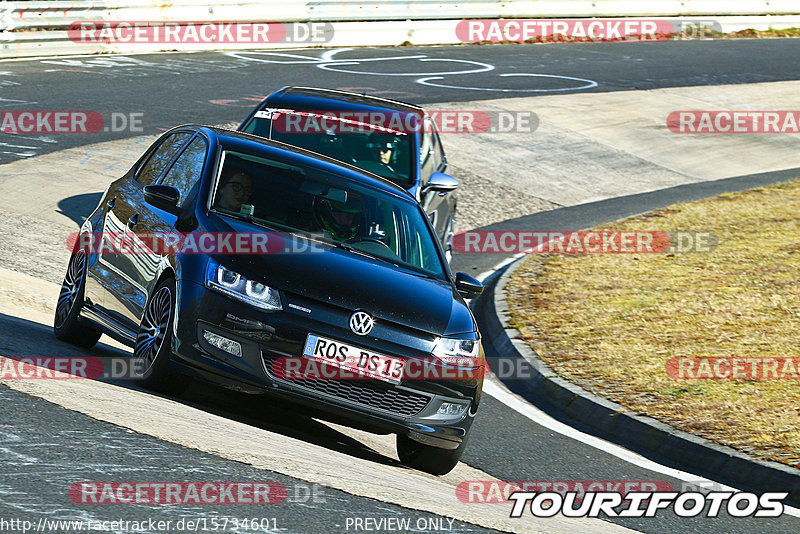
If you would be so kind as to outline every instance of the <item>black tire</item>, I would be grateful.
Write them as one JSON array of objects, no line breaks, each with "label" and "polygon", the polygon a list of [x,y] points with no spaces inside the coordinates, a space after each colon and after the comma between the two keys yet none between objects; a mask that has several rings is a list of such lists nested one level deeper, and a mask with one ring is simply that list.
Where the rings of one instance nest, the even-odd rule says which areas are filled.
[{"label": "black tire", "polygon": [[176,300],[176,285],[174,280],[170,278],[159,283],[148,300],[140,325],[135,344],[133,365],[134,379],[138,384],[149,389],[176,394],[182,393],[191,383],[191,377],[174,372],[170,365],[172,333],[171,325],[173,320]]},{"label": "black tire", "polygon": [[403,464],[414,469],[438,476],[447,474],[457,465],[466,447],[468,435],[464,437],[460,445],[455,449],[444,449],[420,443],[404,435],[398,435],[396,441],[398,457]]},{"label": "black tire", "polygon": [[64,279],[56,306],[53,325],[54,333],[57,339],[85,348],[91,348],[96,344],[101,336],[101,331],[79,322],[79,314],[84,302],[84,295],[87,272],[86,254],[78,253],[71,256]]}]

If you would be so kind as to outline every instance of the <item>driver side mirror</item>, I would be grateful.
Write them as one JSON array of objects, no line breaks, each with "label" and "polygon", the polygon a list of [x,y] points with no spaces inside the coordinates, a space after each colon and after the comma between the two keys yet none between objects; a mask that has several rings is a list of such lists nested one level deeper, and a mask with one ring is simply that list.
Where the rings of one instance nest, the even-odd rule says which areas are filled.
[{"label": "driver side mirror", "polygon": [[433,190],[443,192],[447,192],[455,190],[460,184],[459,180],[447,174],[439,172],[435,172],[431,174],[428,182],[425,187],[426,190]]},{"label": "driver side mirror", "polygon": [[468,299],[476,298],[483,292],[484,288],[483,284],[472,276],[462,272],[456,273],[455,282],[456,289],[463,298]]},{"label": "driver side mirror", "polygon": [[180,217],[181,210],[178,206],[180,199],[180,192],[174,187],[166,185],[149,185],[144,187],[144,200],[157,208]]}]

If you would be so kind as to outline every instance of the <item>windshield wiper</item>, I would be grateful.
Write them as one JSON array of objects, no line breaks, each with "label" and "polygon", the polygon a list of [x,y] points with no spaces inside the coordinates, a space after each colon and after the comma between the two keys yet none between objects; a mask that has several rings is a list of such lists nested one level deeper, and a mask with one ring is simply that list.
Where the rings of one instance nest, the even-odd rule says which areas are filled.
[{"label": "windshield wiper", "polygon": [[387,258],[358,249],[347,243],[334,241],[323,241],[339,248],[354,253],[366,256],[392,265],[400,269],[404,272],[413,275],[440,281],[442,281],[432,274],[420,270],[414,269],[402,264],[393,261]]},{"label": "windshield wiper", "polygon": [[239,213],[233,212],[212,210],[219,214],[240,220],[251,223],[264,228],[276,232],[280,230],[277,228],[268,221],[254,216],[255,215],[247,215]]},{"label": "windshield wiper", "polygon": [[403,268],[401,265],[386,258],[381,256],[358,249],[347,243],[346,243],[333,240],[329,241],[324,241],[338,248],[357,254],[369,257],[387,263],[391,264],[397,267]]}]

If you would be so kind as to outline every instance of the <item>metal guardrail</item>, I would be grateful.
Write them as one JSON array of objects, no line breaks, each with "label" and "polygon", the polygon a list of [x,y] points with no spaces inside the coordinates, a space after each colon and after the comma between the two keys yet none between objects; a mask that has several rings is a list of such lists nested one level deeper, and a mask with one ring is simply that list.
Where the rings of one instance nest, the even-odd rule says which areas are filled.
[{"label": "metal guardrail", "polygon": [[65,29],[72,23],[78,21],[230,21],[239,20],[288,22],[309,20],[305,2],[293,1],[221,0],[214,3],[182,0],[163,2],[147,0],[103,0],[98,2],[53,0],[49,1],[17,2],[0,2],[0,30],[11,31],[34,29],[58,30]]},{"label": "metal guardrail", "polygon": [[260,46],[182,44],[174,46],[115,43],[84,43],[70,41],[67,29],[71,23],[82,21],[133,21],[284,22],[332,22],[335,37],[327,46],[395,45],[407,42],[414,44],[448,44],[458,42],[454,30],[455,24],[462,19],[626,17],[705,17],[717,20],[730,18],[732,31],[749,27],[760,29],[800,26],[800,2],[795,0],[457,0],[448,2],[429,0],[372,0],[356,1],[334,0],[217,0],[213,2],[194,0],[114,0],[85,1],[54,0],[0,2],[0,58],[115,52],[149,52],[164,49],[196,50],[216,48],[269,48],[301,46],[295,43],[272,43]]},{"label": "metal guardrail", "polygon": [[427,0],[376,0],[360,1],[319,0],[305,2],[311,20],[397,20],[487,18],[519,18],[616,17],[741,15],[779,15],[800,13],[800,4],[795,0],[564,0],[465,0],[446,2]]},{"label": "metal guardrail", "polygon": [[29,28],[62,29],[74,21],[147,20],[179,21],[184,20],[209,21],[238,20],[288,22],[311,21],[333,22],[338,21],[427,20],[477,18],[513,18],[703,16],[763,15],[800,14],[800,3],[796,0],[503,0],[459,0],[447,2],[428,0],[365,0],[361,1],[329,0],[304,1],[300,0],[273,1],[241,0],[218,0],[214,2],[190,0],[102,0],[98,2],[84,1],[53,0],[49,1],[20,1],[0,2],[0,30],[8,31]]}]

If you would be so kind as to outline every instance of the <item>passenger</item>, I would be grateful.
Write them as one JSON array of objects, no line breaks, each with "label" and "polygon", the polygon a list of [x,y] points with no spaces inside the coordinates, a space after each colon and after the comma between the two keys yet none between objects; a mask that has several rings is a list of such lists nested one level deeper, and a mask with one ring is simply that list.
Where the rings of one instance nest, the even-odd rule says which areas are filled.
[{"label": "passenger", "polygon": [[249,201],[252,191],[252,179],[248,174],[237,168],[231,168],[223,171],[217,193],[215,204],[216,206],[225,210],[238,213],[242,211],[242,206]]}]

